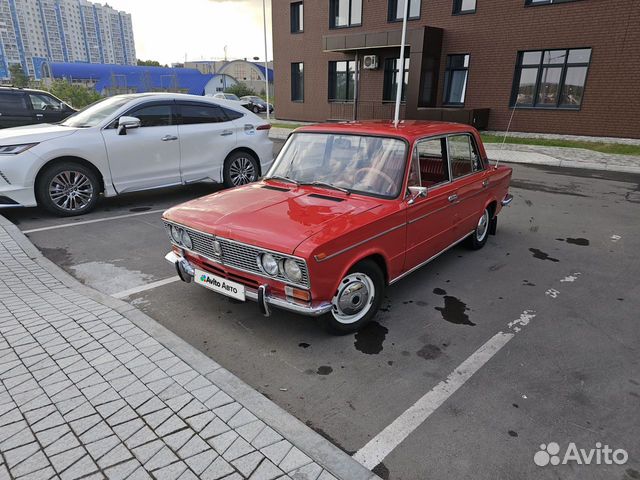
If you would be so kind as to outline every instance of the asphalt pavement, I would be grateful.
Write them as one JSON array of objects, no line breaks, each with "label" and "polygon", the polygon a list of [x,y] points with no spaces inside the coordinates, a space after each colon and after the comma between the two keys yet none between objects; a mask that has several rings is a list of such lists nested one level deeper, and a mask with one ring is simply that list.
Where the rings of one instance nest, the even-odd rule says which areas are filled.
[{"label": "asphalt pavement", "polygon": [[[373,470],[382,477],[397,480],[456,478],[640,479],[640,351],[638,347],[639,261],[640,175],[537,166],[513,165],[513,204],[500,215],[497,235],[480,251],[472,252],[459,245],[391,288],[375,321],[358,334],[341,337],[328,336],[316,320],[281,312],[264,319],[254,303],[237,303],[200,288],[172,280],[176,272],[162,259],[169,246],[158,211],[189,199],[215,191],[220,187],[205,184],[103,200],[92,214],[71,219],[56,219],[37,209],[3,211],[47,257],[89,286],[132,303],[348,453],[355,454],[397,419],[410,433]],[[629,458],[625,465],[535,465],[534,454],[550,442],[591,450],[598,443],[627,451]],[[488,342],[504,331],[513,336],[485,360],[469,378],[444,397],[421,422],[405,412],[424,399],[470,359],[476,359]]]}]

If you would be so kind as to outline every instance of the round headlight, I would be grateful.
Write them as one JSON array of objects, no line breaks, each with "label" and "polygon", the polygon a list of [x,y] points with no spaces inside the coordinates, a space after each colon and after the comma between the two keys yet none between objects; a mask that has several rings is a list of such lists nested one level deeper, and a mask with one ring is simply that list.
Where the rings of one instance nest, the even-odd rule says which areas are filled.
[{"label": "round headlight", "polygon": [[193,243],[191,238],[188,233],[184,230],[182,232],[181,238],[183,246],[188,249],[191,250],[193,249]]},{"label": "round headlight", "polygon": [[261,256],[260,260],[263,269],[266,273],[273,276],[277,275],[278,271],[278,264],[274,257],[270,253],[266,253]]},{"label": "round headlight", "polygon": [[284,262],[284,271],[289,280],[296,283],[300,283],[302,280],[302,272],[298,264],[292,259],[286,259]]},{"label": "round headlight", "polygon": [[171,232],[171,236],[174,242],[180,245],[182,241],[181,229],[173,225],[172,225],[170,230]]}]

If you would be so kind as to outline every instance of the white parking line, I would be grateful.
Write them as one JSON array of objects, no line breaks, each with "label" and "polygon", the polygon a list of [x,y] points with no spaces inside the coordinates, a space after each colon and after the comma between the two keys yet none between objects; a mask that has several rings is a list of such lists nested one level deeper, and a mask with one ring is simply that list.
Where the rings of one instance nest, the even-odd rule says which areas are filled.
[{"label": "white parking line", "polygon": [[152,289],[172,283],[180,280],[179,276],[175,276],[165,279],[161,280],[144,285],[119,292],[111,295],[113,298],[121,299],[137,293],[138,293]]},{"label": "white parking line", "polygon": [[[390,453],[424,422],[436,410],[514,337],[536,317],[535,310],[524,310],[517,319],[507,324],[507,331],[497,333],[456,368],[446,379],[438,384],[417,401],[364,446],[354,454],[353,458],[367,468],[372,469],[382,462]],[[560,292],[551,288],[544,293],[556,298]],[[575,281],[581,273],[574,274],[559,281]]]},{"label": "white parking line", "polygon": [[163,213],[167,209],[162,209],[158,210],[152,210],[148,211],[114,216],[102,218],[76,222],[57,225],[26,230],[23,230],[22,233],[26,234],[45,231],[57,229],[77,226],[108,221],[145,215]]},{"label": "white parking line", "polygon": [[490,339],[461,364],[443,381],[427,393],[358,451],[353,458],[367,468],[372,469],[376,466],[417,428],[439,407],[514,337],[516,333],[509,333],[499,332]]}]

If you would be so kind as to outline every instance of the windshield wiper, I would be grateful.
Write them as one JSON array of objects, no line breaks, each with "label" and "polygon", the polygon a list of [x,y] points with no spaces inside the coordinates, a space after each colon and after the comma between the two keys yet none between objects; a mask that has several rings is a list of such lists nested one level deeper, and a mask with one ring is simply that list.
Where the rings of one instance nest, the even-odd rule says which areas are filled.
[{"label": "windshield wiper", "polygon": [[303,182],[298,184],[301,185],[306,185],[322,187],[339,191],[345,193],[346,195],[350,195],[351,191],[345,188],[340,187],[327,183],[319,181],[314,181],[312,182]]},{"label": "windshield wiper", "polygon": [[284,176],[276,175],[271,175],[273,176],[266,177],[265,180],[267,180],[271,179],[283,181],[283,182],[295,184],[297,186],[301,185],[300,184],[299,182],[293,179]]}]

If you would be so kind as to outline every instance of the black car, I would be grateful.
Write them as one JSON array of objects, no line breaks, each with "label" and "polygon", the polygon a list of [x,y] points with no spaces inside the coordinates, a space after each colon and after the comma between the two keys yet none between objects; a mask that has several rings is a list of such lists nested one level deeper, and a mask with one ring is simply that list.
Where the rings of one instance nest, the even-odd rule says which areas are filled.
[{"label": "black car", "polygon": [[240,100],[247,102],[249,102],[243,105],[246,108],[257,114],[257,113],[266,112],[268,104],[270,114],[273,110],[273,106],[271,103],[267,104],[261,97],[251,95],[240,97]]},{"label": "black car", "polygon": [[10,87],[0,87],[0,128],[12,127],[42,123],[55,123],[61,121],[76,111],[64,102],[47,92],[39,90]]}]

